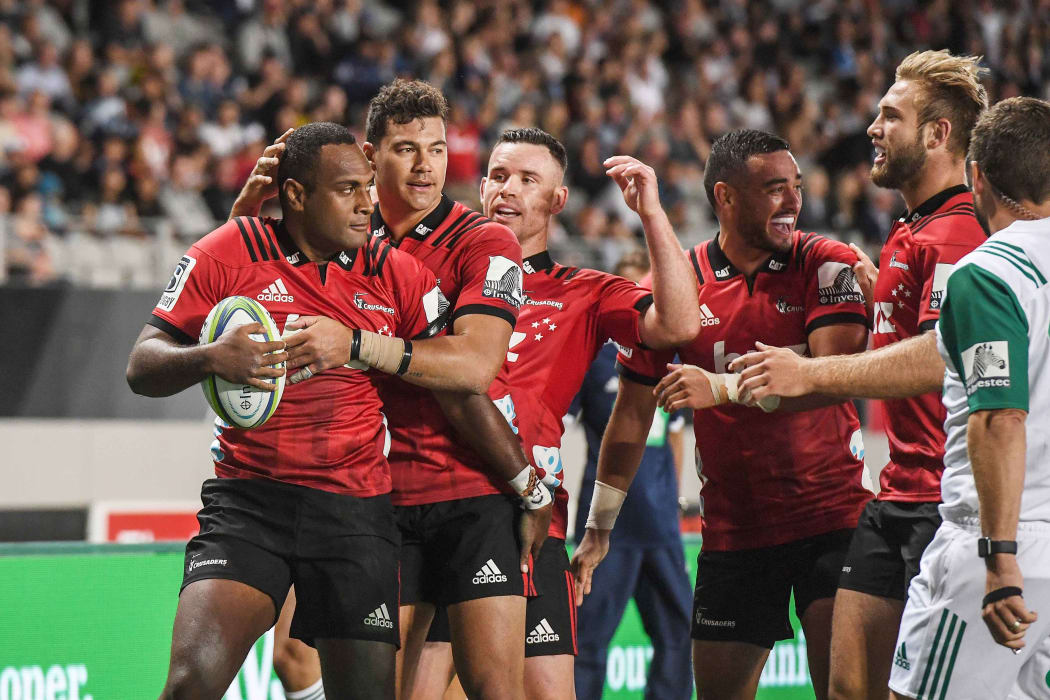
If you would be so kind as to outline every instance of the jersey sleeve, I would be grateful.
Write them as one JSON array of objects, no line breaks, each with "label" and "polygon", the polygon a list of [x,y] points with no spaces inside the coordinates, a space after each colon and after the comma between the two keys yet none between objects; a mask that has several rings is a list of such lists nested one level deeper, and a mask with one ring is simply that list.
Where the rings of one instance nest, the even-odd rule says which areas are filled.
[{"label": "jersey sleeve", "polygon": [[398,275],[394,290],[398,305],[398,323],[395,335],[403,338],[416,339],[432,338],[442,334],[447,327],[450,311],[450,304],[442,293],[432,272],[407,255],[398,255]]},{"label": "jersey sleeve", "polygon": [[227,267],[220,262],[206,248],[206,241],[202,240],[190,248],[179,260],[171,277],[156,306],[148,323],[164,331],[183,344],[197,344],[201,328],[211,309],[228,294],[230,274]]},{"label": "jersey sleeve", "polygon": [[857,258],[845,244],[819,236],[815,236],[803,244],[806,285],[805,303],[806,315],[806,335],[817,329],[829,325],[852,323],[868,326],[864,296],[852,269]]},{"label": "jersey sleeve", "polygon": [[650,350],[635,346],[628,346],[617,343],[619,350],[616,363],[616,370],[622,378],[649,386],[655,386],[667,373],[666,365],[674,360],[675,354],[674,349],[666,350]]},{"label": "jersey sleeve", "polygon": [[919,307],[919,331],[927,331],[933,329],[940,314],[949,278],[956,264],[971,249],[961,246],[942,243],[917,246],[915,260],[922,283],[922,289]]},{"label": "jersey sleeve", "polygon": [[1028,410],[1028,325],[1027,318],[1014,292],[1006,282],[993,273],[975,264],[966,264],[955,271],[947,281],[947,293],[937,326],[937,331],[966,389],[970,411],[1009,408]]},{"label": "jersey sleeve", "polygon": [[602,338],[611,338],[618,343],[639,348],[641,342],[640,330],[642,317],[653,301],[652,293],[647,289],[623,278],[609,274],[603,284],[597,290],[598,296],[598,323]]},{"label": "jersey sleeve", "polygon": [[510,230],[499,224],[487,223],[478,230],[484,233],[463,246],[465,250],[460,259],[461,288],[455,306],[451,314],[450,323],[463,316],[478,313],[496,316],[505,320],[514,327],[523,300],[522,283],[522,259],[520,246]]}]

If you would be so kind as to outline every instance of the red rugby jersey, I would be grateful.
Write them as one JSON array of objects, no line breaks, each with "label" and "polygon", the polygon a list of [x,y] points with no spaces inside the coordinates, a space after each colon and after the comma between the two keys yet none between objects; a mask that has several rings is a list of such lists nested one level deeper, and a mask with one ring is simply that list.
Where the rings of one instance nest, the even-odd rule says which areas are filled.
[{"label": "red rugby jersey", "polygon": [[[478,313],[494,315],[514,326],[521,303],[521,249],[513,233],[503,225],[494,222],[443,195],[440,204],[397,244],[390,238],[378,206],[373,215],[373,235],[384,239],[415,258],[434,274],[451,308],[450,326],[461,316]],[[393,483],[392,501],[400,506],[446,501],[510,491],[508,486],[492,476],[483,462],[473,451],[459,443],[452,428],[430,391],[394,377],[385,376],[376,378],[392,437],[389,458]]]},{"label": "red rugby jersey", "polygon": [[[879,275],[875,290],[874,346],[878,348],[932,329],[937,321],[948,278],[957,261],[987,239],[975,216],[972,195],[963,184],[939,193],[894,223],[881,253]],[[912,502],[936,502],[940,500],[940,481],[943,468],[945,437],[943,425],[946,416],[939,391],[916,397],[882,401],[890,460],[881,473],[879,499]]]},{"label": "red rugby jersey", "polygon": [[[772,412],[733,404],[694,412],[697,471],[701,481],[701,501],[704,511],[704,547],[713,550],[736,550],[770,546],[856,525],[859,513],[872,494],[861,486],[863,462],[852,455],[850,446],[860,447],[860,426],[853,404],[845,403],[805,412]],[[730,361],[754,349],[756,340],[805,353],[809,334],[822,326],[848,323],[867,324],[864,298],[850,268],[856,258],[845,245],[814,234],[795,233],[791,251],[771,256],[751,279],[734,268],[715,239],[697,246],[689,253],[699,284],[702,329],[694,341],[676,350],[683,362],[724,374]],[[625,347],[617,359],[623,377],[653,386],[665,375],[675,350],[657,352]]]},{"label": "red rugby jersey", "polygon": [[[182,257],[149,322],[185,344],[196,344],[203,322],[214,305],[225,297],[237,295],[258,299],[282,331],[289,318],[321,314],[349,326],[402,337],[430,336],[443,326],[442,303],[434,276],[411,257],[395,250],[383,240],[371,238],[362,249],[342,251],[328,263],[312,263],[297,248],[281,221],[239,216],[196,242]],[[341,367],[294,385],[287,384],[279,408],[263,426],[250,430],[236,429],[216,420],[217,441],[211,446],[218,478],[266,478],[364,498],[391,491],[390,472],[384,454],[389,439],[379,397],[367,372]]]},{"label": "red rugby jersey", "polygon": [[[594,358],[609,338],[636,347],[640,342],[640,319],[653,300],[649,291],[622,277],[598,271],[559,265],[545,251],[524,260],[524,301],[515,331],[512,335],[505,367],[490,389],[489,395],[515,428],[532,463],[551,471],[561,463],[560,445],[564,429],[562,421]],[[555,508],[548,535],[564,539],[566,535],[568,493],[562,485],[555,491]]]}]

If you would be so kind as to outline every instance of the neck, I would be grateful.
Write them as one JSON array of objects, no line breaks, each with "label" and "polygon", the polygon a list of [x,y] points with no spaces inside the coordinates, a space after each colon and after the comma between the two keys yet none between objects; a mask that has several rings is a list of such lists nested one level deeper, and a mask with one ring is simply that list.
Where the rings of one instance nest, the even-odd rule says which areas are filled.
[{"label": "neck", "polygon": [[988,221],[990,230],[995,233],[1009,226],[1019,220],[1037,220],[1050,217],[1050,199],[1039,204],[1022,199],[1019,204],[1031,213],[1036,218],[1028,217],[1023,217],[1001,201],[997,201],[996,210]]},{"label": "neck", "polygon": [[751,276],[769,257],[772,253],[767,250],[753,247],[746,244],[741,236],[734,231],[724,228],[719,232],[718,241],[723,252],[735,268],[747,276]]},{"label": "neck", "polygon": [[428,208],[422,210],[415,210],[408,208],[402,200],[395,196],[384,197],[382,190],[377,189],[380,209],[389,234],[395,241],[399,241],[428,215],[439,206],[441,199],[440,195]]},{"label": "neck", "polygon": [[910,213],[939,192],[954,186],[965,184],[965,161],[953,159],[947,163],[937,160],[929,159],[915,180],[898,188]]},{"label": "neck", "polygon": [[522,257],[526,258],[544,251],[548,249],[549,218],[547,224],[539,231],[526,237],[522,240],[519,240],[522,250]]},{"label": "neck", "polygon": [[326,262],[339,251],[338,250],[326,251],[317,247],[310,242],[305,234],[305,227],[302,221],[297,218],[291,217],[285,217],[285,227],[289,235],[296,246],[311,262]]}]

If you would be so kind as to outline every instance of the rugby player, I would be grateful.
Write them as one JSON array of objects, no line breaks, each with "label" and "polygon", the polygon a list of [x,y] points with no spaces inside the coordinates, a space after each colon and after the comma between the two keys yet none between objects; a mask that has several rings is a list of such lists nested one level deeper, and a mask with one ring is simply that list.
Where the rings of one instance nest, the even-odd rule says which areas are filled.
[{"label": "rugby player", "polygon": [[[261,427],[242,431],[217,420],[212,451],[217,476],[203,485],[200,533],[187,543],[183,583],[175,619],[169,673],[161,697],[222,698],[255,641],[273,625],[293,582],[303,597],[291,623],[291,635],[315,645],[330,698],[390,698],[394,695],[397,624],[399,531],[390,498],[391,478],[384,447],[389,440],[377,390],[363,371],[340,366],[309,383],[288,385],[276,413]],[[128,383],[137,394],[169,397],[212,374],[266,391],[274,390],[267,380],[285,373],[275,365],[288,360],[284,341],[256,342],[249,337],[262,327],[253,323],[223,334],[216,342],[198,345],[197,336],[211,308],[225,297],[239,295],[260,299],[280,328],[300,314],[324,314],[356,328],[422,338],[439,332],[445,323],[435,276],[414,259],[370,235],[372,168],[352,134],[342,125],[314,122],[289,135],[277,179],[283,220],[237,217],[201,239],[184,256],[132,350],[127,369]],[[365,309],[352,301],[363,294],[377,303]]]},{"label": "rugby player", "polygon": [[826,697],[833,597],[850,537],[870,492],[862,487],[861,432],[853,405],[826,397],[799,398],[755,408],[749,397],[739,395],[726,365],[762,338],[817,356],[861,352],[867,337],[864,299],[851,267],[857,258],[845,245],[793,228],[802,204],[802,176],[785,140],[764,132],[743,129],[717,139],[705,170],[705,189],[719,219],[720,234],[690,251],[703,319],[700,334],[676,350],[686,365],[668,364],[676,352],[653,353],[634,345],[620,352],[621,387],[603,442],[586,532],[573,560],[579,599],[589,591],[591,573],[608,550],[609,532],[640,459],[658,401],[667,411],[712,404],[714,395],[722,405],[693,413],[705,540],[698,561],[692,628],[694,669],[699,694],[705,698],[746,698],[755,696],[761,671],[775,641],[793,636],[787,612],[791,593],[807,640],[810,671],[818,699]]},{"label": "rugby player", "polygon": [[[974,198],[965,184],[965,160],[971,132],[987,102],[976,57],[956,57],[944,50],[912,53],[896,68],[896,80],[879,103],[878,115],[868,129],[876,154],[871,174],[874,185],[899,190],[908,209],[893,225],[883,247],[873,297],[873,351],[847,357],[804,358],[790,351],[766,350],[739,358],[732,367],[744,370],[741,388],[762,395],[795,396],[812,392],[842,396],[885,398],[882,405],[891,458],[880,474],[880,492],[864,509],[847,556],[835,601],[830,697],[885,699],[892,665],[911,666],[907,648],[893,650],[910,580],[918,573],[920,558],[938,527],[945,440],[945,411],[940,392],[941,361],[932,351],[935,341],[934,327],[942,307],[947,280],[956,262],[987,238],[974,215]],[[927,376],[935,378],[935,389],[920,395],[915,382]]]},{"label": "rugby player", "polygon": [[[524,301],[507,357],[506,370],[495,381],[489,393],[516,429],[534,465],[553,475],[562,471],[560,448],[564,425],[562,421],[592,362],[609,338],[631,346],[668,347],[693,337],[699,329],[700,319],[692,271],[659,200],[657,179],[653,169],[629,156],[615,156],[606,161],[607,174],[621,187],[626,204],[640,216],[652,262],[652,292],[622,277],[598,271],[560,265],[553,260],[547,248],[552,218],[564,208],[569,192],[563,181],[567,160],[564,146],[553,136],[535,127],[503,131],[490,156],[487,174],[480,186],[485,215],[511,228],[521,244],[524,261]],[[565,547],[568,493],[561,485],[555,491],[555,509],[549,535],[533,567],[538,596],[528,598],[525,645],[525,695],[531,699],[572,697],[574,692],[573,665],[577,651],[575,595]],[[441,685],[427,681],[422,684],[429,688]]]}]

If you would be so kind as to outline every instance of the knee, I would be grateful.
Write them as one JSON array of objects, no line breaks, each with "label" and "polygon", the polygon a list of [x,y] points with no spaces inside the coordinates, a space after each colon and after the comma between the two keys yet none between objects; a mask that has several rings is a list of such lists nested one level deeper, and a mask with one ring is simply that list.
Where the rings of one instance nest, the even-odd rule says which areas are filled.
[{"label": "knee", "polygon": [[160,696],[161,700],[181,700],[208,696],[207,672],[199,665],[185,662],[174,662],[171,667],[163,690]]},{"label": "knee", "polygon": [[855,674],[851,674],[833,673],[829,679],[828,700],[864,700],[867,696],[864,684],[860,678]]},{"label": "knee", "polygon": [[274,668],[280,678],[302,675],[311,671],[315,671],[318,664],[316,653],[311,647],[298,640],[286,637],[277,637],[274,644],[273,659]]}]

